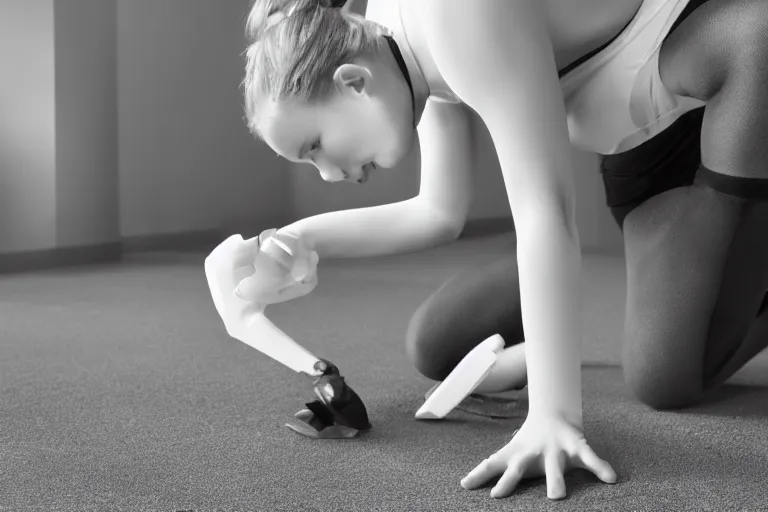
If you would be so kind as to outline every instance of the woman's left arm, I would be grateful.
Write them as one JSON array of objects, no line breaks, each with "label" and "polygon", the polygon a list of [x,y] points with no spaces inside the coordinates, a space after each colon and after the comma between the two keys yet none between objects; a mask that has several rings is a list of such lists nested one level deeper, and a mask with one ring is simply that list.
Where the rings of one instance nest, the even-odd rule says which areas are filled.
[{"label": "woman's left arm", "polygon": [[507,446],[482,463],[461,482],[464,487],[476,487],[497,474],[504,473],[491,496],[509,495],[522,477],[546,474],[549,498],[565,497],[564,471],[573,466],[589,468],[606,482],[616,481],[611,465],[599,459],[587,444],[582,433],[580,289],[581,249],[575,221],[575,188],[565,107],[545,18],[536,0],[419,0],[417,9],[419,22],[437,67],[452,90],[481,116],[491,134],[501,166],[517,234],[517,256],[526,351],[530,408],[525,424]]}]

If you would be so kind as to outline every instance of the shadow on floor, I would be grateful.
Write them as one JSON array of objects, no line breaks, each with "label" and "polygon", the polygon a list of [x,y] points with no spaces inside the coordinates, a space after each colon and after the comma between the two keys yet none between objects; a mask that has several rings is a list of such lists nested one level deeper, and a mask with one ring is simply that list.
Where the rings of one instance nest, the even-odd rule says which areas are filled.
[{"label": "shadow on floor", "polygon": [[701,403],[686,409],[685,412],[718,416],[737,416],[743,418],[768,418],[768,386],[758,385],[727,384],[712,392],[708,398]]}]

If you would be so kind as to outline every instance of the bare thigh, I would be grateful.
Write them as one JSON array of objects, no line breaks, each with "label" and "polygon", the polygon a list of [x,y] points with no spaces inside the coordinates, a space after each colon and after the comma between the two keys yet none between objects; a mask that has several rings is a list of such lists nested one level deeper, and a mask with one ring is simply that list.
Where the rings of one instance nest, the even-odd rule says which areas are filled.
[{"label": "bare thigh", "polygon": [[688,16],[666,40],[662,46],[659,61],[660,76],[665,86],[676,94],[693,97],[707,102],[701,136],[702,163],[710,169],[727,175],[756,178],[768,178],[768,146],[765,142],[768,131],[768,3],[764,0],[709,0]]}]

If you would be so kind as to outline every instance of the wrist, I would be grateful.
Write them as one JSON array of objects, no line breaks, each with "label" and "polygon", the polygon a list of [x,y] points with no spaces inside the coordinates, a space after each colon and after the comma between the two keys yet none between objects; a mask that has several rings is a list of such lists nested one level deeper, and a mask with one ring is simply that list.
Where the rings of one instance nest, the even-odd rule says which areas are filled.
[{"label": "wrist", "polygon": [[[560,374],[560,378],[551,378],[544,382],[528,382],[529,413],[548,415],[554,414],[570,418],[576,421],[581,422],[583,406],[580,373],[566,371]],[[566,377],[565,373],[573,373]]]},{"label": "wrist", "polygon": [[[528,375],[529,412],[539,414],[554,414],[569,418],[575,422],[581,423],[583,402],[582,397],[582,387],[581,360],[578,348],[576,343],[565,344],[556,354],[544,354],[549,356],[542,360],[536,360],[534,356],[541,354],[531,354]],[[543,372],[529,371],[542,368]]]},{"label": "wrist", "polygon": [[558,417],[563,419],[572,425],[581,428],[583,427],[583,409],[580,399],[576,402],[560,403],[535,403],[529,400],[529,411],[528,416],[534,418]]},{"label": "wrist", "polygon": [[299,241],[303,248],[309,252],[316,251],[316,240],[307,227],[305,222],[302,219],[276,230],[278,234],[284,234],[294,238]]}]

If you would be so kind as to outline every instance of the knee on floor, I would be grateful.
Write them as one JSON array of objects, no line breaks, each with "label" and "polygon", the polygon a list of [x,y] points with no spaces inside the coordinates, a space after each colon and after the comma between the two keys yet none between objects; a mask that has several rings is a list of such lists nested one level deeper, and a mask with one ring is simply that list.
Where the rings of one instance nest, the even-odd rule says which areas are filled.
[{"label": "knee on floor", "polygon": [[406,333],[405,340],[406,354],[417,371],[429,379],[440,381],[445,379],[456,364],[451,365],[446,359],[446,346],[440,352],[441,336],[436,330],[436,320],[430,313],[429,302],[425,302],[416,311],[411,318]]},{"label": "knee on floor", "polygon": [[703,393],[701,367],[690,360],[687,365],[680,363],[679,359],[656,351],[649,354],[638,351],[625,351],[623,366],[625,380],[633,395],[641,402],[655,410],[677,410],[693,405],[701,399]]}]

